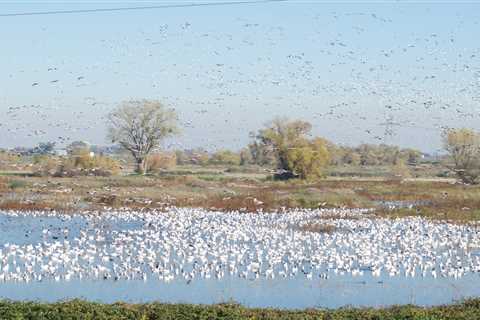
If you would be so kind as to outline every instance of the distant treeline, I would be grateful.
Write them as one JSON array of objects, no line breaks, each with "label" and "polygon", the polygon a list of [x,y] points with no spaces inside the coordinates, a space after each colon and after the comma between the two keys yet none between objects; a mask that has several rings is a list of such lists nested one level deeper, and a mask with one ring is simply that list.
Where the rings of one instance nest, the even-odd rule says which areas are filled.
[{"label": "distant treeline", "polygon": [[[176,165],[255,165],[275,168],[276,164],[276,156],[263,145],[255,141],[239,151],[224,149],[211,152],[201,148],[169,151],[156,151],[150,157],[150,162],[163,162],[166,168]],[[336,145],[327,141],[326,146],[330,156],[329,164],[334,166],[341,165],[369,166],[394,165],[401,161],[409,165],[415,165],[430,157],[418,150],[409,148],[401,148],[397,146],[382,144],[364,144],[354,147]],[[31,148],[18,147],[10,150],[0,150],[0,165],[16,160],[20,156],[29,157],[51,155],[63,155],[55,150],[55,143],[45,142]],[[92,152],[97,155],[110,156],[116,158],[125,156],[125,151],[115,146],[100,146],[92,145],[82,141],[75,141],[66,147],[64,156],[84,152]]]},{"label": "distant treeline", "polygon": [[[90,145],[86,142],[76,141],[67,146],[64,153],[60,154],[56,152],[54,143],[42,143],[32,148],[17,148],[10,150],[0,150],[0,170],[35,169],[42,163],[42,171],[48,171],[55,170],[59,176],[62,170],[71,172],[76,166],[87,170],[108,163],[110,168],[116,168],[111,172],[119,172],[119,167],[128,167],[128,163],[132,161],[128,153],[120,148],[110,146],[106,147]],[[149,172],[172,169],[176,166],[192,165],[207,166],[258,166],[273,170],[278,167],[276,158],[274,153],[270,152],[266,146],[261,144],[257,141],[254,141],[239,151],[223,149],[212,152],[199,148],[186,150],[158,151],[151,154],[148,159],[147,164]],[[403,149],[396,146],[384,145],[363,144],[356,147],[339,146],[325,140],[328,153],[329,166],[395,166],[401,162],[408,165],[415,165],[424,161],[424,156],[420,151],[412,149]]]},{"label": "distant treeline", "polygon": [[[365,166],[394,165],[401,161],[411,165],[420,163],[425,156],[421,151],[408,148],[403,149],[397,146],[381,144],[377,145],[371,144],[362,144],[356,147],[339,146],[332,143],[328,143],[327,148],[330,155],[330,165],[360,165]],[[276,159],[273,155],[266,151],[258,144],[255,142],[249,145],[238,152],[224,149],[213,152],[209,152],[203,149],[178,150],[170,154],[175,154],[176,158],[176,164],[181,165],[191,164],[204,165],[257,165],[261,166],[274,167],[276,163]],[[169,154],[168,152],[163,153]]]}]

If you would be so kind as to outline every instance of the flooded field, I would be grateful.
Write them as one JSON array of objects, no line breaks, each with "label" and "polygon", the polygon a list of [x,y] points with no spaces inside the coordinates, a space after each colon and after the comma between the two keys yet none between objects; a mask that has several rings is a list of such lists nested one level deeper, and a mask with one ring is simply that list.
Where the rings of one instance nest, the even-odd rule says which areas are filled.
[{"label": "flooded field", "polygon": [[106,302],[122,301],[135,302],[161,301],[166,302],[211,303],[235,301],[248,306],[288,308],[358,306],[380,306],[411,303],[425,305],[449,303],[463,298],[480,296],[480,232],[476,226],[431,222],[421,218],[383,219],[373,217],[369,210],[296,210],[284,212],[255,214],[214,212],[201,209],[170,208],[163,212],[114,211],[109,210],[71,215],[41,212],[1,212],[0,217],[0,297],[18,300],[54,301],[77,298]]}]

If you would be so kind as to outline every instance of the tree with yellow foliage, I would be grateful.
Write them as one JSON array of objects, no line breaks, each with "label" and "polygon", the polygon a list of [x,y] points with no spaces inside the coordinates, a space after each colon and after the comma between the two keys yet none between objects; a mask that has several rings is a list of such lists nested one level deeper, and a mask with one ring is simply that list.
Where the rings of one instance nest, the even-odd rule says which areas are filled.
[{"label": "tree with yellow foliage", "polygon": [[464,183],[471,184],[475,184],[479,182],[478,179],[480,176],[480,134],[470,129],[463,128],[461,129],[452,129],[447,131],[444,136],[444,145],[445,149],[449,154],[453,164],[452,164],[451,168],[456,174],[459,179]]},{"label": "tree with yellow foliage", "polygon": [[306,139],[300,142],[298,146],[288,150],[287,155],[288,166],[291,171],[302,179],[312,179],[319,178],[324,176],[324,170],[328,165],[330,161],[330,156],[327,147],[327,142],[321,138],[315,138],[310,141]]},{"label": "tree with yellow foliage", "polygon": [[297,120],[291,120],[283,118],[276,118],[268,124],[255,135],[256,142],[262,150],[268,150],[269,153],[274,156],[277,169],[281,173],[276,176],[282,178],[298,177],[303,179],[307,179],[321,177],[326,166],[329,164],[330,158],[327,146],[328,142],[322,138],[308,139],[311,129],[311,124],[305,121]]}]

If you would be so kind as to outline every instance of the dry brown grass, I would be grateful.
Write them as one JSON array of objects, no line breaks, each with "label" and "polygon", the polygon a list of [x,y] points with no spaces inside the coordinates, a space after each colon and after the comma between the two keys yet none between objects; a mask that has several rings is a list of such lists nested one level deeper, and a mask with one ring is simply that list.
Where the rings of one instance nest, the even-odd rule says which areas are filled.
[{"label": "dry brown grass", "polygon": [[46,211],[55,209],[56,210],[60,210],[64,212],[65,208],[59,207],[58,204],[47,203],[41,202],[28,202],[14,201],[8,200],[10,201],[0,202],[0,210],[7,210],[30,211]]},{"label": "dry brown grass", "polygon": [[1,177],[0,175],[0,192],[6,192],[8,188],[7,181],[8,181],[6,177]]},{"label": "dry brown grass", "polygon": [[216,194],[206,197],[198,198],[184,198],[176,199],[173,204],[177,206],[200,207],[225,211],[238,211],[255,212],[278,209],[278,203],[276,203],[273,193],[262,190],[258,190],[258,192],[250,192],[246,194],[237,195],[225,194]]},{"label": "dry brown grass", "polygon": [[149,156],[147,161],[148,165],[148,171],[151,172],[158,172],[164,170],[169,170],[175,168],[177,160],[176,158],[176,154],[173,152],[164,152],[162,153],[156,153]]}]

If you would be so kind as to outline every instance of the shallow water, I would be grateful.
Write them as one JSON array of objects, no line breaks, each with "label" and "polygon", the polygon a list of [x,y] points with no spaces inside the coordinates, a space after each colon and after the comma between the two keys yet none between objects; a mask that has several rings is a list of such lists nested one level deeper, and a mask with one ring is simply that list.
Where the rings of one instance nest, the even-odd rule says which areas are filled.
[{"label": "shallow water", "polygon": [[[103,302],[125,301],[130,302],[148,302],[153,301],[195,303],[215,303],[233,301],[252,307],[302,308],[313,307],[323,307],[334,308],[348,305],[359,306],[382,306],[411,303],[421,305],[435,305],[448,303],[470,297],[480,297],[480,273],[474,271],[463,274],[460,278],[422,276],[407,277],[401,272],[391,277],[385,272],[375,278],[369,268],[362,268],[363,275],[354,276],[347,272],[337,274],[331,269],[319,267],[319,273],[313,273],[310,279],[300,272],[292,276],[277,276],[273,279],[261,276],[256,279],[251,272],[245,279],[227,272],[224,276],[207,278],[198,276],[192,280],[178,275],[166,282],[149,272],[145,272],[145,281],[134,276],[129,280],[121,278],[115,280],[111,277],[94,276],[88,272],[81,280],[74,275],[68,282],[63,276],[55,280],[53,275],[45,274],[40,281],[32,279],[28,282],[17,279],[6,280],[0,283],[0,297],[15,300],[25,300],[54,301],[77,298]],[[80,239],[87,239],[92,234],[105,236],[99,241],[93,241],[88,245],[95,244],[102,249],[118,246],[117,237],[122,234],[149,235],[153,229],[163,235],[172,225],[161,226],[169,221],[162,217],[146,215],[121,215],[107,214],[103,217],[76,215],[72,217],[37,215],[15,215],[3,213],[0,217],[0,248],[5,257],[0,263],[1,272],[8,263],[10,272],[23,261],[23,251],[15,256],[5,254],[14,245],[25,247],[48,243],[59,243],[49,248],[60,248],[65,252],[66,241],[68,250],[79,250],[73,245]],[[291,237],[292,223],[317,218],[322,214],[306,214],[304,218],[274,215],[265,220],[255,217],[250,222],[258,227],[253,231],[273,229],[280,239]],[[210,225],[215,221],[217,229],[226,225],[235,228],[235,216],[195,212],[192,225],[198,224],[200,220]],[[291,238],[293,242],[322,242],[336,236],[340,238],[355,235],[351,230],[345,235],[345,225],[351,222],[340,221],[342,235],[324,235],[299,233]],[[478,233],[472,229],[460,229],[451,225],[453,235],[459,232],[468,232],[467,242],[478,243]],[[268,256],[268,248],[259,246],[258,241],[254,239],[253,244],[247,243],[250,255],[257,250],[266,250],[261,257]],[[217,235],[228,235],[215,231],[209,231],[203,226],[198,241]],[[173,246],[168,258],[176,264],[179,260],[179,253],[175,251],[174,243],[168,243]],[[470,263],[480,260],[480,251],[472,249],[469,253]],[[63,274],[70,268],[70,263],[58,262],[60,266],[54,273]],[[300,250],[299,246],[305,246],[304,254],[317,249],[308,243],[298,243],[295,249]],[[247,240],[226,239],[229,246],[244,245]],[[190,225],[185,225],[177,230],[188,230],[186,236],[196,236]],[[178,248],[183,248],[184,235],[175,233],[178,237]],[[85,268],[91,268],[91,264],[102,265],[97,257],[93,263],[84,263]],[[409,219],[406,223],[407,229],[420,224],[416,219],[412,225]],[[356,232],[369,234],[365,223]],[[188,216],[189,212],[176,212],[180,218]],[[458,252],[458,263],[463,260],[464,252]],[[352,247],[345,251],[351,254],[358,248]],[[18,273],[24,276],[26,272],[22,266]],[[355,227],[360,218],[356,217],[352,222]],[[44,255],[40,263],[49,264]],[[144,238],[139,239],[135,246],[140,246]],[[135,260],[136,251],[128,254]],[[446,252],[439,249],[438,258]],[[161,246],[152,246],[158,250],[164,250]],[[224,243],[214,237],[214,242]],[[117,259],[127,259],[125,254]],[[112,261],[103,264],[108,267]],[[185,263],[185,271],[190,267]],[[391,250],[395,254],[396,246]],[[161,241],[170,239],[166,236]]]},{"label": "shallow water", "polygon": [[1,283],[0,288],[0,297],[15,300],[33,300],[51,302],[73,298],[81,298],[86,300],[110,303],[118,301],[133,302],[148,302],[157,301],[175,303],[192,303],[207,304],[234,301],[250,307],[272,307],[292,309],[316,307],[336,308],[349,305],[356,306],[385,306],[399,304],[436,305],[449,303],[470,297],[480,297],[479,276],[475,275],[456,280],[448,279],[422,279],[386,278],[382,281],[366,276],[355,278],[348,276],[331,278],[327,280],[285,279],[268,280],[264,279],[251,281],[236,278],[217,280],[198,280],[187,285],[185,281],[175,281],[171,282],[134,280],[128,281],[95,281],[77,280],[56,282],[52,281],[25,283]]}]

